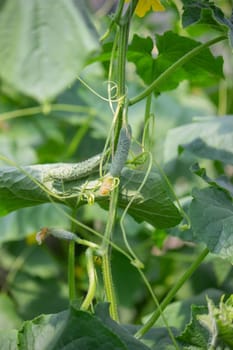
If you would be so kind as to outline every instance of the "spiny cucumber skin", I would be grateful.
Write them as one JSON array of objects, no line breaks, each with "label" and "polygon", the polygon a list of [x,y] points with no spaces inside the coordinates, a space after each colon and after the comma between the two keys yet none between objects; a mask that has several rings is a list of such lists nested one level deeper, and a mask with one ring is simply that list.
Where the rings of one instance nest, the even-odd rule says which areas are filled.
[{"label": "spiny cucumber skin", "polygon": [[82,162],[80,162],[76,164],[65,164],[62,166],[58,166],[58,167],[51,170],[47,173],[44,179],[44,180],[48,181],[49,180],[56,180],[71,181],[83,178],[91,174],[99,165],[102,158],[102,154],[98,154]]},{"label": "spiny cucumber skin", "polygon": [[50,228],[48,230],[48,234],[50,234],[55,237],[61,239],[75,241],[77,238],[77,236],[73,233],[62,229]]},{"label": "spiny cucumber skin", "polygon": [[114,177],[119,177],[124,166],[127,160],[131,142],[131,135],[132,133],[130,125],[125,126],[127,127],[122,127],[120,131],[117,147],[115,154],[113,158],[112,163],[110,169],[110,174]]}]

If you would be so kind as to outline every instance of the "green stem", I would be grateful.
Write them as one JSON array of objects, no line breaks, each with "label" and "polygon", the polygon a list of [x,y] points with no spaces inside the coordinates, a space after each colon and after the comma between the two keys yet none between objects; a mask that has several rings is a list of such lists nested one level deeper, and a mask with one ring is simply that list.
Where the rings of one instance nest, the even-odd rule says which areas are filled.
[{"label": "green stem", "polygon": [[89,281],[89,285],[87,294],[81,306],[82,311],[83,310],[87,310],[92,302],[95,296],[96,286],[96,277],[94,264],[93,259],[93,252],[91,248],[88,248],[86,251],[87,266],[87,270]]},{"label": "green stem", "polygon": [[[70,241],[69,245],[68,258],[68,279],[69,293],[69,297],[70,303],[74,300],[76,296],[75,283],[75,241]],[[71,226],[71,232],[75,232],[75,227],[76,225],[74,221],[72,221]],[[76,217],[76,211],[74,208],[72,215],[72,217]]]},{"label": "green stem", "polygon": [[[117,109],[118,111],[115,122],[114,129],[114,135],[113,150],[115,149],[117,144],[120,131],[123,121],[123,114],[125,111],[125,102],[126,86],[125,88],[126,80],[125,74],[126,64],[126,59],[128,43],[128,39],[131,15],[129,11],[127,15],[128,16],[119,18],[119,30],[117,35],[119,35],[118,44],[118,49],[117,74],[117,78],[118,94],[117,92],[118,104]],[[113,284],[111,268],[111,239],[113,228],[115,223],[115,219],[117,207],[118,195],[118,188],[116,188],[111,192],[109,211],[109,217],[107,222],[104,236],[101,249],[102,249],[103,259],[102,268],[105,291],[107,299],[110,303],[110,313],[113,319],[117,321],[119,320],[115,293]],[[112,67],[112,61],[109,66]],[[120,12],[122,12],[122,8]]]},{"label": "green stem", "polygon": [[150,318],[138,331],[135,335],[136,338],[141,338],[152,327],[159,317],[161,313],[172,300],[177,292],[196,270],[208,254],[210,252],[209,251],[206,247],[191,265],[188,269],[172,288],[164,299],[161,303],[160,305],[160,309],[158,309],[154,312]]},{"label": "green stem", "polygon": [[[0,114],[0,120],[7,120],[19,117],[30,116],[35,115],[40,113],[44,113],[44,106],[36,106],[34,107],[30,107],[12,111],[7,112],[3,113]],[[96,113],[93,109],[89,107],[73,105],[65,104],[52,104],[48,106],[48,109],[47,114],[52,111],[62,111],[80,113],[87,113],[93,117]]]},{"label": "green stem", "polygon": [[74,241],[70,241],[69,245],[68,260],[68,276],[69,294],[69,299],[71,303],[75,298],[76,293],[75,288],[75,243]]},{"label": "green stem", "polygon": [[110,314],[112,318],[116,321],[120,320],[119,319],[117,308],[117,304],[116,299],[113,283],[111,267],[111,244],[110,244],[112,233],[113,227],[115,223],[115,219],[117,207],[118,193],[118,188],[115,188],[111,194],[110,200],[109,215],[109,219],[108,219],[103,240],[102,246],[100,250],[102,254],[102,269],[104,286],[107,300],[110,304]]},{"label": "green stem", "polygon": [[129,29],[129,25],[130,25],[129,21],[124,21],[124,22],[120,24],[119,30],[118,53],[118,59],[117,76],[118,80],[117,84],[118,88],[118,92],[117,96],[118,100],[118,112],[114,133],[114,149],[116,149],[117,144],[120,131],[123,121],[123,113],[125,104],[126,96],[125,97],[126,89],[126,79],[125,74],[126,60],[128,41]]},{"label": "green stem", "polygon": [[100,42],[104,41],[110,34],[114,25],[118,23],[121,17],[123,8],[125,3],[125,0],[120,0],[115,14],[114,17],[111,22],[108,29],[103,35],[100,39]]},{"label": "green stem", "polygon": [[[128,42],[129,28],[129,22],[126,22],[120,25],[119,35],[118,54],[118,98],[121,98],[125,96],[125,75],[126,59]],[[122,105],[124,102],[124,98],[123,100],[123,101],[120,101]]]},{"label": "green stem", "polygon": [[197,55],[204,49],[214,44],[228,38],[224,35],[220,36],[200,45],[196,47],[187,53],[177,61],[173,64],[166,70],[150,85],[141,93],[135,97],[130,100],[129,101],[129,105],[133,105],[142,100],[149,95],[156,89],[158,89],[161,83],[162,83],[179,68],[185,64],[187,62]]},{"label": "green stem", "polygon": [[150,124],[151,112],[152,94],[151,94],[147,96],[146,103],[144,119],[144,126],[145,124],[144,130],[142,143],[144,151],[150,151],[152,143],[151,135],[152,135],[151,131],[154,131],[150,129],[151,122]]},{"label": "green stem", "polygon": [[118,323],[119,319],[117,307],[116,297],[114,289],[113,281],[112,276],[111,265],[110,252],[107,253],[102,256],[102,269],[104,284],[107,301],[110,303],[110,314],[113,320],[117,321]]}]

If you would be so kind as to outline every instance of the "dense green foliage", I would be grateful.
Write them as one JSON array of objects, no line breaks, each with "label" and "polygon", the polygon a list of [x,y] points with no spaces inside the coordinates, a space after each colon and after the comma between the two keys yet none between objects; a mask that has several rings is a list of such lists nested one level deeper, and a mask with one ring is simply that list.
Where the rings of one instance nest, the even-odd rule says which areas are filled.
[{"label": "dense green foliage", "polygon": [[[0,298],[0,350],[51,350],[126,349],[130,350],[157,349],[161,350],[182,349],[233,349],[233,116],[232,92],[233,70],[232,60],[233,26],[230,1],[163,1],[165,12],[149,12],[141,19],[134,14],[142,0],[102,2],[97,9],[94,1],[62,0],[3,0],[0,4]],[[91,156],[102,154],[92,166]]]}]

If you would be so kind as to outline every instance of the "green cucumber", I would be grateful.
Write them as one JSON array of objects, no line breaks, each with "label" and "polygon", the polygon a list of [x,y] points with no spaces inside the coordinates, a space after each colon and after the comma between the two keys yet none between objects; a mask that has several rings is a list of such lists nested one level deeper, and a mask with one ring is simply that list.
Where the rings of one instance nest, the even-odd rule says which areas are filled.
[{"label": "green cucumber", "polygon": [[102,158],[102,154],[98,154],[82,162],[80,162],[75,164],[67,163],[63,163],[47,172],[44,177],[44,182],[54,180],[62,180],[66,182],[80,179],[86,177],[92,173],[93,173],[95,169],[99,166]]},{"label": "green cucumber", "polygon": [[132,134],[130,125],[125,126],[127,127],[122,127],[120,131],[117,147],[115,154],[113,158],[112,163],[110,167],[110,171],[111,176],[115,177],[119,177],[124,166],[127,160],[131,142],[131,134]]}]

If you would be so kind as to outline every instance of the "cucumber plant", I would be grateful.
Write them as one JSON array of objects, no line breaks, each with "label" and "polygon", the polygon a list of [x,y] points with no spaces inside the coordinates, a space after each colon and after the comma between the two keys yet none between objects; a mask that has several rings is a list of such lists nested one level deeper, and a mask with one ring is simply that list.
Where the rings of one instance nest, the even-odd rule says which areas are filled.
[{"label": "cucumber plant", "polygon": [[101,6],[95,2],[39,0],[31,2],[4,0],[0,7],[0,224],[1,304],[0,327],[0,349],[80,350],[93,349],[229,349],[233,347],[232,289],[233,281],[233,207],[232,203],[233,125],[231,95],[232,67],[230,63],[233,27],[230,1],[221,1],[219,6],[209,0],[187,1],[131,0],[103,1]]}]

